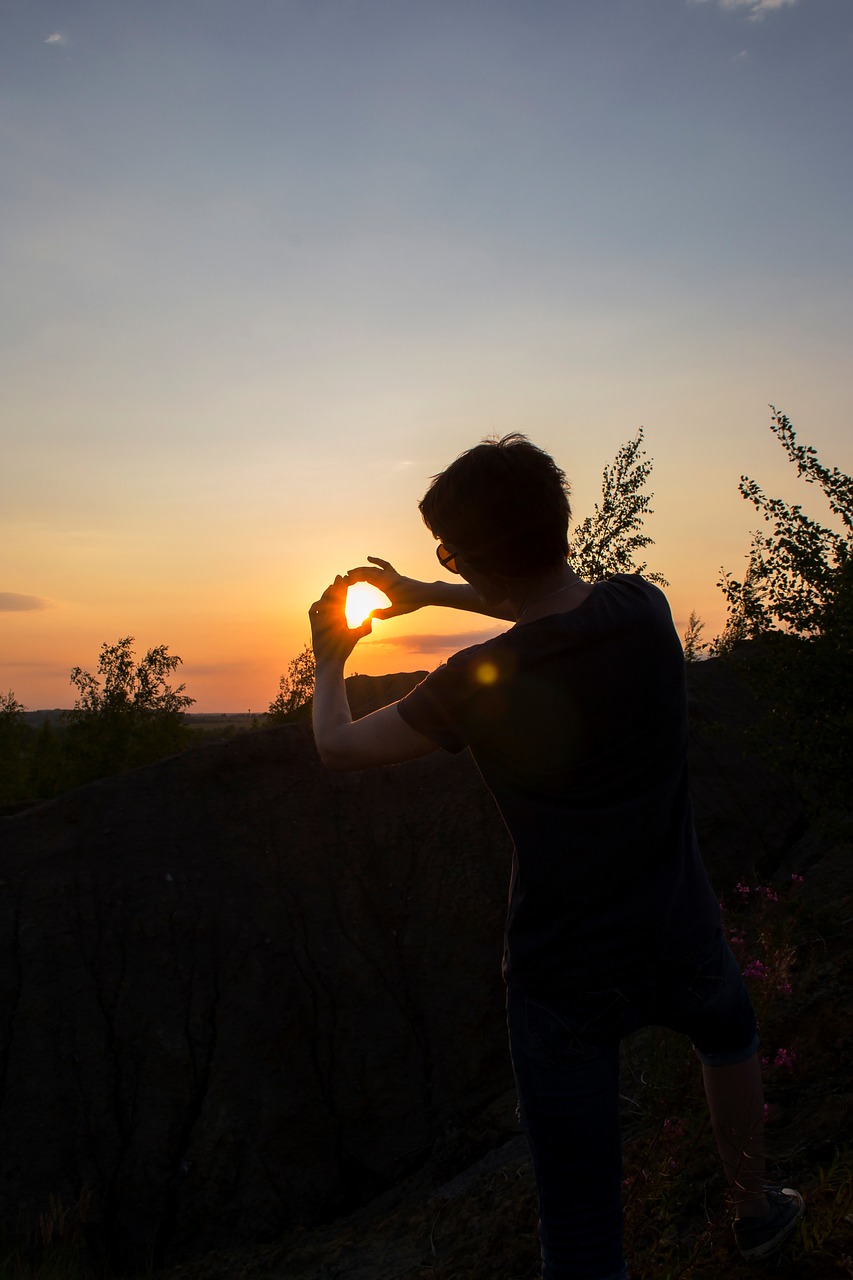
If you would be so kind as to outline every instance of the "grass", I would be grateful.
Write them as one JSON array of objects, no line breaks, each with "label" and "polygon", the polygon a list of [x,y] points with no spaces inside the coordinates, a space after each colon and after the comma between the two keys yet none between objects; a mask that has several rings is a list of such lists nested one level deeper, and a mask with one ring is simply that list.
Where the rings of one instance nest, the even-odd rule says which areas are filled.
[{"label": "grass", "polygon": [[[853,1277],[853,1148],[842,1139],[816,1168],[811,1159],[814,1149],[827,1146],[827,1137],[811,1131],[822,1083],[803,1074],[821,1051],[815,1042],[830,1030],[822,1020],[807,1016],[815,996],[823,995],[834,974],[826,953],[827,940],[838,924],[831,909],[817,915],[798,900],[802,877],[794,876],[786,888],[739,884],[722,907],[727,936],[745,974],[761,1030],[766,1103],[768,1182],[799,1187],[808,1205],[802,1228],[785,1251],[764,1267],[785,1280],[832,1280]],[[633,1280],[714,1280],[755,1274],[755,1266],[742,1262],[733,1249],[730,1214],[694,1057],[681,1039],[652,1027],[626,1046],[626,1071],[632,1094],[626,1117],[625,1165],[626,1169],[625,1232]]]}]

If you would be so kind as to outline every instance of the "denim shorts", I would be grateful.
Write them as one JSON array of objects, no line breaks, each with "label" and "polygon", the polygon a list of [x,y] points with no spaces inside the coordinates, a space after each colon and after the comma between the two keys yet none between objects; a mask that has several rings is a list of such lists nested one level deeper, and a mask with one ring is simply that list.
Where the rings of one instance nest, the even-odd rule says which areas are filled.
[{"label": "denim shorts", "polygon": [[552,995],[526,998],[528,1028],[541,1042],[546,1025],[581,1057],[607,1041],[617,1041],[647,1025],[660,1025],[689,1036],[698,1059],[707,1066],[733,1065],[748,1059],[755,1053],[760,1042],[754,1013],[739,967],[719,929],[710,943],[676,960],[661,961],[653,971],[629,978],[619,986],[574,993],[563,999]]},{"label": "denim shorts", "polygon": [[699,1060],[706,1066],[733,1065],[749,1059],[757,1051],[759,1040],[755,1016],[739,967],[719,929],[712,943],[674,963],[658,976],[652,992],[640,985],[638,991],[629,993],[629,999],[638,1001],[643,1010],[645,1024],[665,1026],[688,1035]]}]

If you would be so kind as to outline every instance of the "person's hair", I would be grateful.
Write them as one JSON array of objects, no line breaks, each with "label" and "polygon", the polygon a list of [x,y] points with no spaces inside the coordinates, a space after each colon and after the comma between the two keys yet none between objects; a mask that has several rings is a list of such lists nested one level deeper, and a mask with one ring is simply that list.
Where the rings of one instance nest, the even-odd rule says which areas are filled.
[{"label": "person's hair", "polygon": [[571,514],[568,480],[552,458],[518,432],[497,439],[490,438],[460,455],[450,466],[434,477],[418,507],[429,530],[476,569],[519,577],[551,566],[568,555],[568,526]]}]

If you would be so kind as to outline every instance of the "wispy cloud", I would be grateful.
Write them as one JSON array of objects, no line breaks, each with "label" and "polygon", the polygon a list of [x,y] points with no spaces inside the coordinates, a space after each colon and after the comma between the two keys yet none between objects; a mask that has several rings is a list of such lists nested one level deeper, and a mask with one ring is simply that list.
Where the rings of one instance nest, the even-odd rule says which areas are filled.
[{"label": "wispy cloud", "polygon": [[363,644],[390,646],[407,652],[445,656],[492,638],[509,627],[510,623],[501,624],[497,621],[493,628],[462,633],[441,635],[415,634],[385,638],[374,636]]},{"label": "wispy cloud", "polygon": [[[715,0],[722,9],[730,11],[743,10],[750,19],[756,21],[763,20],[768,13],[799,3],[799,0]],[[708,0],[688,0],[690,4],[706,3]]]},{"label": "wispy cloud", "polygon": [[749,52],[745,49],[740,51],[732,57],[730,61],[733,63],[737,63],[747,61],[749,58]]},{"label": "wispy cloud", "polygon": [[45,609],[49,607],[49,602],[39,597],[9,592],[0,592],[0,612],[25,612]]},{"label": "wispy cloud", "polygon": [[67,34],[57,31],[50,34],[44,41],[45,44],[52,45],[66,45],[68,42]]}]

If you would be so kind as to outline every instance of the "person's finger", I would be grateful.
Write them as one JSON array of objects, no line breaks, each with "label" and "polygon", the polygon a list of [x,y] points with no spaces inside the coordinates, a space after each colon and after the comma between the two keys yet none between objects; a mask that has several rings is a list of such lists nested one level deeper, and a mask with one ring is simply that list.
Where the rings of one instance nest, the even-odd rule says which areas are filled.
[{"label": "person's finger", "polygon": [[367,558],[370,563],[377,565],[384,570],[393,573],[397,572],[394,568],[391,563],[378,557],[372,556],[368,556]]},{"label": "person's finger", "polygon": [[337,575],[333,583],[328,586],[321,596],[321,603],[336,603],[346,591],[346,584],[341,575]]},{"label": "person's finger", "polygon": [[393,617],[397,615],[397,610],[395,606],[390,606],[382,608],[378,608],[371,611],[370,617],[377,620],[384,620]]},{"label": "person's finger", "polygon": [[320,619],[324,611],[331,606],[335,609],[341,608],[346,595],[347,585],[342,575],[337,575],[333,583],[328,586],[317,601],[312,604],[309,609],[309,617],[316,620]]}]

